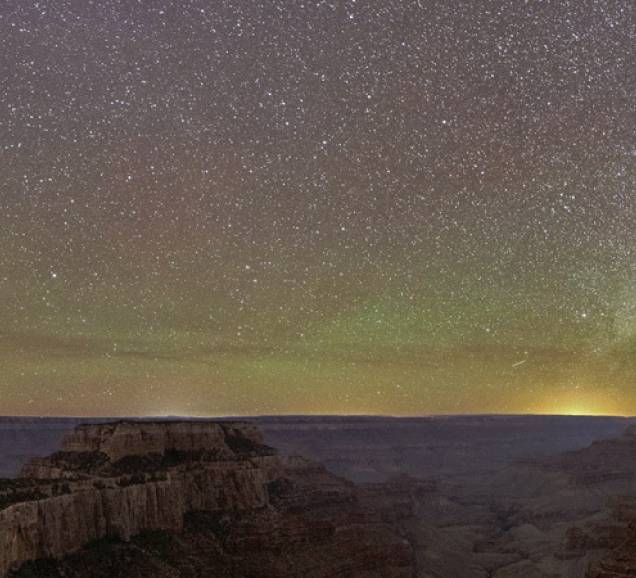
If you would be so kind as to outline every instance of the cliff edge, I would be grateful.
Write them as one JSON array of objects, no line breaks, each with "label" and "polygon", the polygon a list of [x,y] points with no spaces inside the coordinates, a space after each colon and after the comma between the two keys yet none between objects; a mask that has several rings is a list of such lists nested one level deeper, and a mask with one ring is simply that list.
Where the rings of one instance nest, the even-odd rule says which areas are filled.
[{"label": "cliff edge", "polygon": [[0,481],[0,576],[199,576],[240,577],[343,576],[403,578],[414,576],[412,546],[399,527],[386,520],[382,513],[369,508],[356,486],[301,458],[281,459],[273,449],[263,444],[263,438],[255,425],[236,422],[123,422],[81,425],[65,437],[61,450],[44,459],[35,459],[25,466],[22,479]]}]

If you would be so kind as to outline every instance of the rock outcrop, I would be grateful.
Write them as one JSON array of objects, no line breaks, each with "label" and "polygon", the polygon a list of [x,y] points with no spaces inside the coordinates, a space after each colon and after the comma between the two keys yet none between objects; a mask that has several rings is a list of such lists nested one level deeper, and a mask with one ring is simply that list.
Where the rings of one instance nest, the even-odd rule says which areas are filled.
[{"label": "rock outcrop", "polygon": [[[29,461],[21,479],[0,481],[0,568],[15,578],[66,576],[80,578],[209,576],[233,578],[349,577],[498,578],[620,578],[636,575],[636,427],[614,438],[602,437],[583,448],[580,442],[596,432],[607,433],[625,420],[530,418],[381,419],[365,418],[262,418],[246,421],[134,421],[78,426],[50,456]],[[314,461],[292,456],[296,445],[305,448],[312,459],[326,459],[328,469]],[[281,456],[267,445],[278,439],[286,449]],[[265,427],[265,438],[255,426],[260,420]],[[547,426],[529,435],[536,423]],[[348,480],[329,472],[337,468]],[[569,451],[548,452],[565,446]]]},{"label": "rock outcrop", "polygon": [[357,487],[305,459],[280,459],[274,450],[264,445],[259,431],[249,423],[180,422],[121,422],[96,425],[81,425],[65,438],[62,450],[44,459],[35,459],[24,468],[25,477],[0,484],[0,575],[75,576],[261,576],[355,576],[408,578],[413,575],[413,550],[400,528],[366,506]]}]

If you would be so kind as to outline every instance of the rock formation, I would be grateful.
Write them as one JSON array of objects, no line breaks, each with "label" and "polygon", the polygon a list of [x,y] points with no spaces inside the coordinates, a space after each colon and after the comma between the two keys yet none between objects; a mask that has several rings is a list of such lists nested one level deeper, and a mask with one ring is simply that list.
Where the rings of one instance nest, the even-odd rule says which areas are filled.
[{"label": "rock formation", "polygon": [[413,550],[398,528],[364,505],[362,493],[352,484],[330,474],[322,467],[302,459],[280,459],[274,450],[264,445],[257,429],[248,423],[180,422],[121,422],[98,425],[81,425],[65,438],[62,450],[44,459],[35,459],[24,468],[25,478],[0,483],[0,575],[27,576],[225,576],[229,577],[346,576],[401,578],[413,576]]},{"label": "rock formation", "polygon": [[[532,417],[504,418],[476,417],[422,420],[401,420],[362,418],[262,418],[246,421],[127,421],[97,425],[81,424],[66,437],[60,451],[28,462],[20,479],[0,481],[0,571],[15,578],[64,576],[70,578],[210,576],[225,578],[305,577],[538,578],[623,578],[636,575],[636,427],[610,439],[605,435],[584,447],[579,443],[598,431],[606,433],[626,421]],[[306,449],[312,458],[321,457],[357,482],[337,477],[317,462],[291,456],[295,444]],[[276,438],[289,442],[282,457],[268,445]],[[531,436],[534,424],[546,425]]]}]

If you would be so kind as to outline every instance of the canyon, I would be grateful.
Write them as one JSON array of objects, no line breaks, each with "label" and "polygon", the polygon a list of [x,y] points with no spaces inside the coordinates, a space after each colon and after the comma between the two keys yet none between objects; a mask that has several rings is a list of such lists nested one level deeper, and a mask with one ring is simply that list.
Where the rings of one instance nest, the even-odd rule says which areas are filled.
[{"label": "canyon", "polygon": [[[64,438],[61,450],[43,458],[34,458],[23,467],[23,477],[5,481],[0,489],[0,576],[154,576],[209,575],[233,577],[248,576],[321,576],[340,575],[401,578],[413,577],[414,555],[410,542],[400,534],[399,528],[378,510],[367,507],[365,496],[352,484],[327,472],[322,466],[300,458],[282,458],[265,443],[255,425],[235,422],[119,422],[78,426]],[[395,497],[408,501],[417,484]]]},{"label": "canyon", "polygon": [[333,576],[447,578],[619,578],[636,575],[636,422],[630,419],[563,416],[468,416],[421,418],[283,416],[210,420],[122,420],[93,424],[73,419],[41,420],[0,419],[21,454],[14,450],[3,466],[13,476],[0,482],[0,575],[19,577],[193,576],[250,577]]}]

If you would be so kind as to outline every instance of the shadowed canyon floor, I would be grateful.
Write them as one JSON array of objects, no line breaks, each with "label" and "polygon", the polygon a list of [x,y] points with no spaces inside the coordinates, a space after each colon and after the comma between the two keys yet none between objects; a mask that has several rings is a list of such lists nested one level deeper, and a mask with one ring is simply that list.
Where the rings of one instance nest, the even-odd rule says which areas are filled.
[{"label": "shadowed canyon floor", "polygon": [[434,418],[313,417],[265,417],[240,420],[123,421],[99,425],[79,425],[79,419],[0,419],[3,432],[0,459],[5,475],[15,475],[21,466],[21,477],[0,483],[0,573],[13,576],[209,576],[246,577],[328,576],[456,578],[611,578],[636,576],[636,430],[631,419],[553,416],[473,416]]}]

